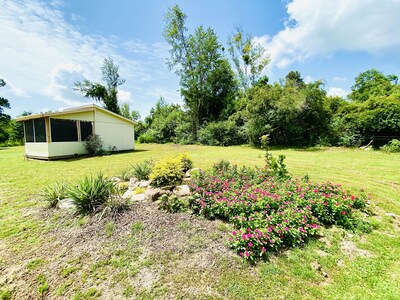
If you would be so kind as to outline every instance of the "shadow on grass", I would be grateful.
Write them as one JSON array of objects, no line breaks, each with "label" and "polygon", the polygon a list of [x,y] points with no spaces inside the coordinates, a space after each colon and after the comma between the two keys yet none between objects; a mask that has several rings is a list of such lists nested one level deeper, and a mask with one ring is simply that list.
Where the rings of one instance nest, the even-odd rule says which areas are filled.
[{"label": "shadow on grass", "polygon": [[150,150],[141,149],[139,150],[132,150],[120,151],[112,152],[101,155],[92,156],[86,155],[77,155],[73,157],[64,158],[54,159],[48,160],[51,161],[56,161],[73,162],[88,159],[95,157],[117,156],[120,155],[130,153],[136,153],[148,151]]},{"label": "shadow on grass", "polygon": [[[268,151],[283,151],[287,150],[300,151],[313,152],[317,152],[329,150],[329,147],[316,146],[308,147],[304,147],[284,146],[269,146],[268,149]],[[254,146],[249,146],[253,149],[262,150],[264,150],[259,147]]]}]

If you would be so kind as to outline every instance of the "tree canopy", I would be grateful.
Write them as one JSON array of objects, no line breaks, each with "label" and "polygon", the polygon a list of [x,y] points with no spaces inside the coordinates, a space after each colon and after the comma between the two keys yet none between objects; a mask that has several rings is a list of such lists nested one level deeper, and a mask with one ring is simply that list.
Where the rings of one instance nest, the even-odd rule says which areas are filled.
[{"label": "tree canopy", "polygon": [[102,103],[105,108],[111,111],[119,114],[120,110],[117,96],[118,92],[117,87],[125,83],[125,79],[121,78],[118,72],[119,70],[119,66],[115,64],[111,58],[106,58],[103,63],[101,68],[102,76],[103,81],[106,83],[106,87],[100,83],[92,82],[87,79],[82,80],[75,83],[75,90],[76,90],[84,94],[84,97],[91,98],[97,101]]},{"label": "tree canopy", "polygon": [[211,28],[197,27],[193,34],[187,34],[188,29],[184,26],[187,18],[186,14],[180,9],[178,5],[176,5],[166,11],[165,20],[164,36],[167,42],[170,46],[170,57],[168,60],[168,65],[170,69],[175,69],[176,74],[180,77],[181,93],[191,118],[193,132],[195,137],[200,126],[206,121],[218,118],[234,97],[236,86],[234,75],[225,57],[224,59],[222,48],[214,31]]}]

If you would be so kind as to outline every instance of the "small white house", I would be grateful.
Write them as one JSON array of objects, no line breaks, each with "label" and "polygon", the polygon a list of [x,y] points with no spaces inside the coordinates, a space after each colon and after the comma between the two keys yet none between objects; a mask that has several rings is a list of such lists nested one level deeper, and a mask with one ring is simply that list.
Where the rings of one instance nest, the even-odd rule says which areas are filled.
[{"label": "small white house", "polygon": [[85,154],[84,141],[91,135],[98,134],[102,140],[104,150],[117,151],[134,150],[134,122],[121,116],[96,105],[92,104],[64,110],[56,112],[43,113],[21,117],[16,120],[24,123],[25,147],[25,153],[28,158],[49,159],[65,158],[81,154]]}]

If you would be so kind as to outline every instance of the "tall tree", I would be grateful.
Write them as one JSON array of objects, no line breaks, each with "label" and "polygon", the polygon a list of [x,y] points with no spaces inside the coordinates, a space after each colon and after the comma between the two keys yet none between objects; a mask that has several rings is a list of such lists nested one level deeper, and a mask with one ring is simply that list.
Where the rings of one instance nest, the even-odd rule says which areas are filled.
[{"label": "tall tree", "polygon": [[236,86],[233,73],[227,60],[223,57],[222,48],[214,31],[210,28],[205,29],[203,26],[199,26],[193,34],[187,34],[187,28],[185,27],[186,15],[176,4],[166,12],[165,17],[166,25],[164,29],[164,37],[171,47],[170,52],[170,57],[167,63],[170,69],[175,69],[176,74],[180,76],[181,93],[183,97],[192,121],[194,135],[197,135],[198,128],[203,122],[214,118],[218,118],[233,96]]},{"label": "tall tree", "polygon": [[109,110],[116,113],[120,113],[118,102],[117,94],[118,92],[117,87],[125,83],[125,79],[121,78],[118,72],[119,66],[115,64],[111,58],[106,58],[103,63],[101,68],[102,76],[103,81],[106,83],[106,86],[96,82],[92,82],[86,79],[76,82],[74,90],[76,90],[84,94],[84,97],[91,98],[99,102],[102,102],[104,107]]},{"label": "tall tree", "polygon": [[[10,116],[4,113],[4,108],[10,108],[10,104],[8,99],[1,97],[0,98],[0,142],[5,142],[8,138],[8,133],[4,130],[8,125],[10,121]],[[0,78],[0,87],[4,87],[6,84],[4,80]]]},{"label": "tall tree", "polygon": [[348,96],[351,100],[359,102],[363,102],[367,101],[370,97],[383,96],[389,96],[394,88],[398,87],[398,77],[395,75],[388,75],[386,76],[381,72],[375,69],[371,69],[366,71],[359,74],[355,79],[355,84],[351,87],[352,91]]},{"label": "tall tree", "polygon": [[249,87],[256,84],[261,77],[263,72],[267,67],[270,61],[269,56],[265,53],[265,49],[254,41],[254,37],[250,34],[244,32],[241,28],[237,28],[235,32],[228,38],[229,52],[232,60],[235,66],[240,83],[243,90],[247,91]]},{"label": "tall tree", "polygon": [[129,104],[125,102],[125,103],[122,104],[119,109],[120,109],[120,115],[124,117],[133,121],[138,121],[140,118],[141,117],[139,112],[136,110],[131,110]]}]

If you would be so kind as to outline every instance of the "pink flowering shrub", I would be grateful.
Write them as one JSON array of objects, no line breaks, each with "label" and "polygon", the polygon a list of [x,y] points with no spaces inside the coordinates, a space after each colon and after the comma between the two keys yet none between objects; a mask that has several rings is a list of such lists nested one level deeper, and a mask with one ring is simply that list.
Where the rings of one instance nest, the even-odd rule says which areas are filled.
[{"label": "pink flowering shrub", "polygon": [[335,224],[354,231],[361,223],[364,230],[371,228],[358,219],[356,210],[367,210],[367,199],[365,195],[356,196],[349,194],[339,186],[330,183],[316,184],[290,179],[284,181],[276,179],[266,169],[258,168],[239,168],[225,163],[222,168],[218,165],[207,171],[198,173],[189,184],[196,200],[192,204],[193,211],[208,218],[217,218],[224,219],[232,223],[235,229],[229,238],[230,246],[242,256],[247,259],[252,260],[266,256],[267,252],[277,251],[284,247],[298,246],[317,234],[321,225],[330,225]]}]

